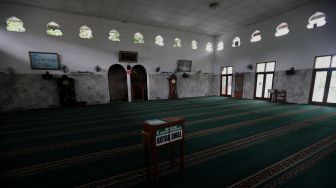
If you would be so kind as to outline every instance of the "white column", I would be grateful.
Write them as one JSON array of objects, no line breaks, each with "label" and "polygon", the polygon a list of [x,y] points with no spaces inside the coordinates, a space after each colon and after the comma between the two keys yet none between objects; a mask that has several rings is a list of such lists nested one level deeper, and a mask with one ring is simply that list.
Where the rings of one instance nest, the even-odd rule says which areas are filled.
[{"label": "white column", "polygon": [[128,102],[132,102],[132,99],[131,94],[132,96],[131,89],[131,78],[130,71],[127,71],[127,81],[128,95]]}]

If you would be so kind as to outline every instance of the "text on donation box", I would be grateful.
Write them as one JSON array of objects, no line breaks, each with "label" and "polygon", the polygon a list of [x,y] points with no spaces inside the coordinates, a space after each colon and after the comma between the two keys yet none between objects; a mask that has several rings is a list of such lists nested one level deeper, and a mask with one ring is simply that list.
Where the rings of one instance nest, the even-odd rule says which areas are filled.
[{"label": "text on donation box", "polygon": [[166,128],[163,128],[156,131],[156,146],[159,146],[182,139],[183,131],[182,126],[178,125],[170,127]]}]

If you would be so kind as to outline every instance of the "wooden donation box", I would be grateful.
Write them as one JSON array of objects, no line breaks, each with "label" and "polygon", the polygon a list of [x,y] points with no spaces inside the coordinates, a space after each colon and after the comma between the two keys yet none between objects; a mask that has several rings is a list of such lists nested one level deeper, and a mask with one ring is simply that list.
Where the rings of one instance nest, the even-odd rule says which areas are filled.
[{"label": "wooden donation box", "polygon": [[[151,174],[155,180],[158,180],[159,175],[158,156],[158,149],[164,147],[170,147],[170,154],[171,166],[178,164],[182,173],[184,166],[184,126],[185,122],[183,119],[176,117],[168,117],[170,118],[157,119],[149,120],[144,122],[142,133],[144,143],[145,163],[146,163],[147,177],[149,179]],[[178,146],[179,143],[179,161],[175,161],[175,146]],[[149,161],[151,157],[152,161]],[[151,172],[151,166],[153,167]]]}]

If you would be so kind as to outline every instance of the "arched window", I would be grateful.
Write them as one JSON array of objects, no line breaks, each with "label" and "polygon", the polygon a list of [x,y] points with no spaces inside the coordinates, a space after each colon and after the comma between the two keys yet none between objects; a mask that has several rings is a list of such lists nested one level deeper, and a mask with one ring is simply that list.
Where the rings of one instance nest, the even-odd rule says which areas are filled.
[{"label": "arched window", "polygon": [[217,51],[220,51],[224,49],[224,43],[225,42],[222,41],[218,42],[217,47]]},{"label": "arched window", "polygon": [[79,34],[80,38],[87,39],[92,39],[93,37],[92,30],[90,29],[91,28],[85,25],[84,25],[80,27],[79,30]]},{"label": "arched window", "polygon": [[197,41],[193,40],[192,42],[191,40],[191,47],[193,50],[197,50],[198,46],[198,45]]},{"label": "arched window", "polygon": [[46,31],[48,35],[53,36],[62,36],[63,34],[61,30],[60,25],[56,24],[58,23],[51,21],[53,22],[49,22],[47,25],[47,29]]},{"label": "arched window", "polygon": [[311,16],[308,21],[309,22],[307,26],[308,29],[310,29],[324,26],[326,23],[326,17],[324,13],[321,12],[317,12]]},{"label": "arched window", "polygon": [[277,26],[275,36],[278,37],[286,35],[290,32],[289,31],[288,23],[283,22],[282,24],[281,22],[281,24]]},{"label": "arched window", "polygon": [[139,32],[138,32],[134,34],[134,43],[137,44],[143,44],[144,43],[144,39],[143,35]]},{"label": "arched window", "polygon": [[239,37],[238,36],[234,38],[232,43],[232,47],[237,47],[241,45],[241,42]]},{"label": "arched window", "polygon": [[206,45],[206,51],[210,52],[213,51],[213,46],[211,42],[208,42]]},{"label": "arched window", "polygon": [[251,42],[254,43],[252,42],[257,42],[261,40],[261,32],[258,30],[257,30],[253,32],[251,36]]},{"label": "arched window", "polygon": [[120,35],[118,31],[114,29],[112,29],[109,33],[109,40],[115,42],[119,42],[120,40]]},{"label": "arched window", "polygon": [[174,40],[174,45],[172,45],[176,48],[181,48],[182,47],[181,40],[182,39],[176,38]]},{"label": "arched window", "polygon": [[27,30],[24,27],[24,25],[22,21],[16,17],[11,17],[6,20],[7,26],[7,31],[20,32],[24,32]]},{"label": "arched window", "polygon": [[164,38],[161,36],[159,35],[155,37],[155,45],[160,46],[164,46]]}]

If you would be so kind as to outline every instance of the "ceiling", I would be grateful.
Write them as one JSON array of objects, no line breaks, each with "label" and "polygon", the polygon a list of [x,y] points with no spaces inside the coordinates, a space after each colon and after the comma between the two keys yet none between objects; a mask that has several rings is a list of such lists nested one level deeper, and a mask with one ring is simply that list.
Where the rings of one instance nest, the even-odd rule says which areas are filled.
[{"label": "ceiling", "polygon": [[[0,0],[0,2],[7,3],[24,5],[72,13],[79,14],[135,23],[162,27],[187,31],[215,36],[261,21],[268,18],[285,12],[306,4],[312,2],[312,0]],[[220,5],[215,9],[209,9],[209,3],[216,2]]]}]

